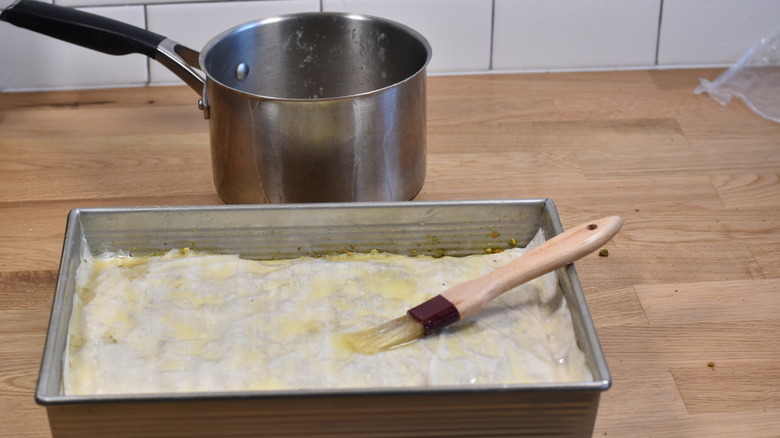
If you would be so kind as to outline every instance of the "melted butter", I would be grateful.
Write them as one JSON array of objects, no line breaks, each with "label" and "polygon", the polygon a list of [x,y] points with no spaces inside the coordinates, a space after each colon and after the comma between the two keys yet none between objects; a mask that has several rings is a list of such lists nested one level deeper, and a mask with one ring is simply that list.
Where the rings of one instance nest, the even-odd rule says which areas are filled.
[{"label": "melted butter", "polygon": [[206,267],[206,275],[215,279],[219,280],[223,280],[236,274],[237,268],[235,265],[227,264],[221,264],[219,265],[210,265]]},{"label": "melted butter", "polygon": [[337,279],[329,278],[316,278],[311,284],[308,294],[309,298],[313,300],[321,300],[334,295],[343,290],[351,286]]},{"label": "melted butter", "polygon": [[395,276],[390,277],[381,277],[377,279],[376,286],[374,292],[382,295],[387,299],[394,299],[406,303],[413,302],[414,297],[419,295],[416,283],[406,278]]},{"label": "melted butter", "polygon": [[199,339],[203,338],[203,332],[200,326],[193,320],[167,317],[162,321],[169,331],[169,336],[176,339],[186,340]]},{"label": "melted butter", "polygon": [[212,305],[220,303],[225,300],[221,294],[209,294],[199,293],[188,287],[179,286],[177,285],[169,295],[170,299],[176,303],[179,307],[186,307],[199,308],[205,305]]},{"label": "melted butter", "polygon": [[331,343],[334,349],[336,359],[341,360],[346,359],[358,353],[347,339],[347,333],[340,333],[332,335],[330,338]]},{"label": "melted butter", "polygon": [[135,319],[131,316],[126,307],[114,307],[111,312],[109,312],[103,317],[107,324],[109,324],[114,328],[123,327],[121,328],[133,326],[136,322]]},{"label": "melted butter", "polygon": [[299,318],[294,312],[290,314],[280,315],[275,321],[275,331],[284,336],[313,336],[326,327],[325,323],[321,321],[305,318]]}]

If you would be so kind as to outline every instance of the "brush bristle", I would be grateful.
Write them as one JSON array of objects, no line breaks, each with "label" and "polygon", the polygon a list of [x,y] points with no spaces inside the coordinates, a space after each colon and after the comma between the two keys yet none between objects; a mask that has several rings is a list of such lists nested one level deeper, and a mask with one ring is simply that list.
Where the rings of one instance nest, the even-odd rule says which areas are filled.
[{"label": "brush bristle", "polygon": [[372,354],[398,346],[412,341],[424,335],[424,329],[421,323],[407,314],[374,328],[363,331],[345,335],[345,339],[355,352],[365,354]]}]

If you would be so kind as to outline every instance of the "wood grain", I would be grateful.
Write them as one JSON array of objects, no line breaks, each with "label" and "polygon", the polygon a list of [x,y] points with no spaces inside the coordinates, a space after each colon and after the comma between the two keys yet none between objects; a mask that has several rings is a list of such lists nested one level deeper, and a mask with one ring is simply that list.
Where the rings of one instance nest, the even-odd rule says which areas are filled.
[{"label": "wood grain", "polygon": [[[623,216],[624,228],[607,246],[609,257],[588,256],[576,264],[614,380],[612,388],[603,395],[593,436],[624,437],[778,437],[780,426],[780,256],[780,125],[758,117],[738,100],[725,107],[692,92],[700,78],[715,79],[722,69],[433,77],[428,82],[428,178],[417,200],[520,198],[553,198],[566,228],[594,218],[615,214]],[[129,89],[0,94],[0,333],[0,437],[50,437],[45,410],[35,405],[33,396],[68,210],[77,207],[152,205],[220,204],[211,181],[208,125],[196,107],[197,96],[184,86]],[[87,431],[74,423],[74,431]]]}]

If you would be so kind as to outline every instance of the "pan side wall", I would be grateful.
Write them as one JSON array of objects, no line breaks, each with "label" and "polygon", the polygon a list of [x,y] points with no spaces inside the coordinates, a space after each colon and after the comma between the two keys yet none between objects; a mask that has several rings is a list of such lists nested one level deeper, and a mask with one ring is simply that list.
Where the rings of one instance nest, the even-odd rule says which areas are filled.
[{"label": "pan side wall", "polygon": [[48,412],[53,438],[100,437],[241,437],[245,436],[324,437],[485,437],[508,436],[591,437],[600,393],[591,391],[540,391],[521,393],[479,393],[412,395],[367,395],[363,396],[176,401],[133,403],[108,403],[49,406]]}]

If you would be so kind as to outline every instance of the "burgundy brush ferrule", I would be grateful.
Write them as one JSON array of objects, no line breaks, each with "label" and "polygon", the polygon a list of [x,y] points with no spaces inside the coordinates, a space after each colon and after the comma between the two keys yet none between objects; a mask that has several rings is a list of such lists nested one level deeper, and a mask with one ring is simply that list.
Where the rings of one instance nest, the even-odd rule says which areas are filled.
[{"label": "burgundy brush ferrule", "polygon": [[420,322],[424,329],[425,334],[427,335],[434,331],[444,327],[460,320],[460,316],[458,310],[451,302],[441,295],[438,295],[411,309],[407,312],[410,316]]}]

